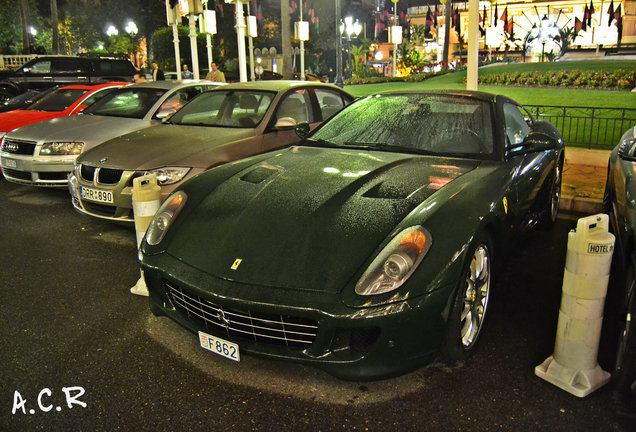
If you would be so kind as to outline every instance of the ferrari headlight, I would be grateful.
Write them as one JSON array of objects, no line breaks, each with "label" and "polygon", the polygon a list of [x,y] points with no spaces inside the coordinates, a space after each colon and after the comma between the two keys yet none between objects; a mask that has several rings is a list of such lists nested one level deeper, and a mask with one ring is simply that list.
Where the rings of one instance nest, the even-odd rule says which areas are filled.
[{"label": "ferrari headlight", "polygon": [[145,237],[147,243],[152,246],[159,244],[187,201],[187,197],[186,193],[182,191],[178,191],[170,196],[161,206],[158,210],[148,228]]},{"label": "ferrari headlight", "polygon": [[75,155],[80,154],[83,148],[84,144],[83,142],[44,142],[40,151],[39,155]]},{"label": "ferrari headlight", "polygon": [[432,242],[431,234],[421,226],[413,226],[402,231],[392,239],[373,261],[364,273],[356,285],[354,290],[357,294],[365,296],[383,294],[397,289],[410,277],[429,250]]},{"label": "ferrari headlight", "polygon": [[161,168],[147,171],[143,174],[156,174],[157,178],[157,183],[160,185],[168,185],[176,183],[183,179],[191,169],[187,167],[165,167]]}]

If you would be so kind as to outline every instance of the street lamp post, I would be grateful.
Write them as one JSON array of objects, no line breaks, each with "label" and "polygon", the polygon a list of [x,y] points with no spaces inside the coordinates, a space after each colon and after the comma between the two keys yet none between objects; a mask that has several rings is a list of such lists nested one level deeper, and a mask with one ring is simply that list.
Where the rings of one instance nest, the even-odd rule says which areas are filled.
[{"label": "street lamp post", "polygon": [[546,14],[539,23],[539,26],[533,26],[530,35],[542,45],[541,62],[545,61],[544,60],[545,48],[546,43],[555,38],[558,34],[558,28],[554,23],[550,21]]},{"label": "street lamp post", "polygon": [[137,64],[134,45],[134,36],[138,33],[138,29],[136,25],[133,21],[129,21],[126,25],[124,30],[130,35],[131,43],[131,55],[135,60],[135,64],[137,67]]},{"label": "street lamp post", "polygon": [[[347,41],[348,49],[348,55],[349,65],[351,68],[351,43],[352,39],[356,37],[360,34],[362,30],[362,26],[357,18],[354,23],[354,21],[352,17],[349,16],[344,18],[340,23],[339,29],[340,35],[339,39],[343,38]],[[342,53],[340,50],[340,56]]]}]

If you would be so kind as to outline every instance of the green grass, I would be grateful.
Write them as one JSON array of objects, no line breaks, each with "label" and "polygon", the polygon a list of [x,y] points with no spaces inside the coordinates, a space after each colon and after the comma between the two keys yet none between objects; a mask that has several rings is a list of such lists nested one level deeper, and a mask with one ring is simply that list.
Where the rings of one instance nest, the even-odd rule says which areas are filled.
[{"label": "green grass", "polygon": [[[505,95],[523,104],[530,105],[565,106],[578,106],[608,108],[636,108],[636,92],[611,90],[566,89],[554,87],[526,87],[479,85],[479,90],[492,93]],[[478,75],[523,72],[531,72],[536,70],[557,72],[564,70],[585,70],[612,71],[617,69],[632,70],[636,69],[636,61],[603,61],[576,61],[490,65],[479,69]],[[448,89],[461,90],[466,89],[466,71],[461,71],[431,78],[421,82],[399,82],[345,86],[345,89],[355,96],[364,96],[380,92],[395,90],[408,91],[418,89]]]}]

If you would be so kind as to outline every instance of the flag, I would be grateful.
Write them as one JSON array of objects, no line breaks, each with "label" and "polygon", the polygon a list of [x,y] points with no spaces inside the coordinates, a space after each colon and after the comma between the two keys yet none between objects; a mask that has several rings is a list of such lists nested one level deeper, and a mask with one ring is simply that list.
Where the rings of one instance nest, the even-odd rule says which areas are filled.
[{"label": "flag", "polygon": [[430,10],[430,9],[427,11],[425,24],[432,28],[433,25],[433,16]]},{"label": "flag", "polygon": [[498,18],[498,13],[497,4],[495,6],[494,18],[493,20],[495,28],[497,26]]},{"label": "flag", "polygon": [[[590,14],[588,5],[586,4],[585,6],[583,18],[586,28],[587,26],[591,16]],[[585,28],[584,30],[586,30]]]},{"label": "flag", "polygon": [[504,31],[507,24],[508,20],[507,5],[506,7],[500,18],[504,23]]},{"label": "flag", "polygon": [[504,25],[504,31],[506,31],[510,34],[514,33],[513,32],[514,26],[514,22],[512,16],[509,21]]},{"label": "flag", "polygon": [[575,23],[574,25],[575,35],[582,29],[583,23],[578,17],[575,17]]},{"label": "flag", "polygon": [[[582,29],[583,31],[587,31],[587,20],[585,12],[583,17],[582,24]],[[587,10],[587,5],[586,8]]]},{"label": "flag", "polygon": [[618,33],[618,42],[620,45],[620,43],[622,39],[623,23],[621,13],[621,5],[620,3],[615,11],[614,16],[615,20],[616,18],[616,22]]},{"label": "flag", "polygon": [[609,27],[614,19],[614,9],[613,0],[611,2],[608,10],[607,13],[609,16],[608,23],[608,25]]},{"label": "flag", "polygon": [[436,3],[434,13],[433,12],[434,19],[434,27],[437,27],[438,25],[438,20],[439,12]]},{"label": "flag", "polygon": [[264,17],[262,11],[262,2],[257,4],[256,12],[257,26],[259,29],[259,34],[263,34],[264,30]]},{"label": "flag", "polygon": [[592,0],[590,2],[590,6],[588,10],[588,23],[587,21],[588,26],[591,26],[592,24],[592,16],[595,12],[595,11]]},{"label": "flag", "polygon": [[485,5],[484,4],[483,13],[483,18],[484,28],[487,21],[487,10]]},{"label": "flag", "polygon": [[458,35],[459,35],[461,30],[460,15],[458,8],[457,9],[456,7],[454,16],[455,20],[455,29]]}]

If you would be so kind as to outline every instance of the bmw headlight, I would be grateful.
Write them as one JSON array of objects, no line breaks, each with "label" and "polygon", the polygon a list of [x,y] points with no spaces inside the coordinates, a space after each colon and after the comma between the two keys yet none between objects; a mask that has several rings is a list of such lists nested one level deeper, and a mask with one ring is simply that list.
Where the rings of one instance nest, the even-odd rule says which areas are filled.
[{"label": "bmw headlight", "polygon": [[146,171],[144,174],[156,174],[157,178],[157,183],[160,185],[168,185],[176,183],[183,179],[192,168],[186,167],[164,167],[158,169]]},{"label": "bmw headlight", "polygon": [[39,153],[41,155],[76,155],[80,154],[83,148],[84,143],[80,142],[71,142],[58,141],[54,142],[47,142],[43,143],[42,147]]},{"label": "bmw headlight", "polygon": [[360,295],[366,296],[382,294],[392,291],[398,288],[410,277],[427,253],[432,243],[431,234],[421,226],[413,226],[402,231],[391,240],[372,262],[355,286],[355,292]]},{"label": "bmw headlight", "polygon": [[178,191],[170,196],[161,206],[155,215],[147,230],[145,237],[147,243],[152,246],[159,244],[187,201],[187,197],[186,193],[182,191]]}]

